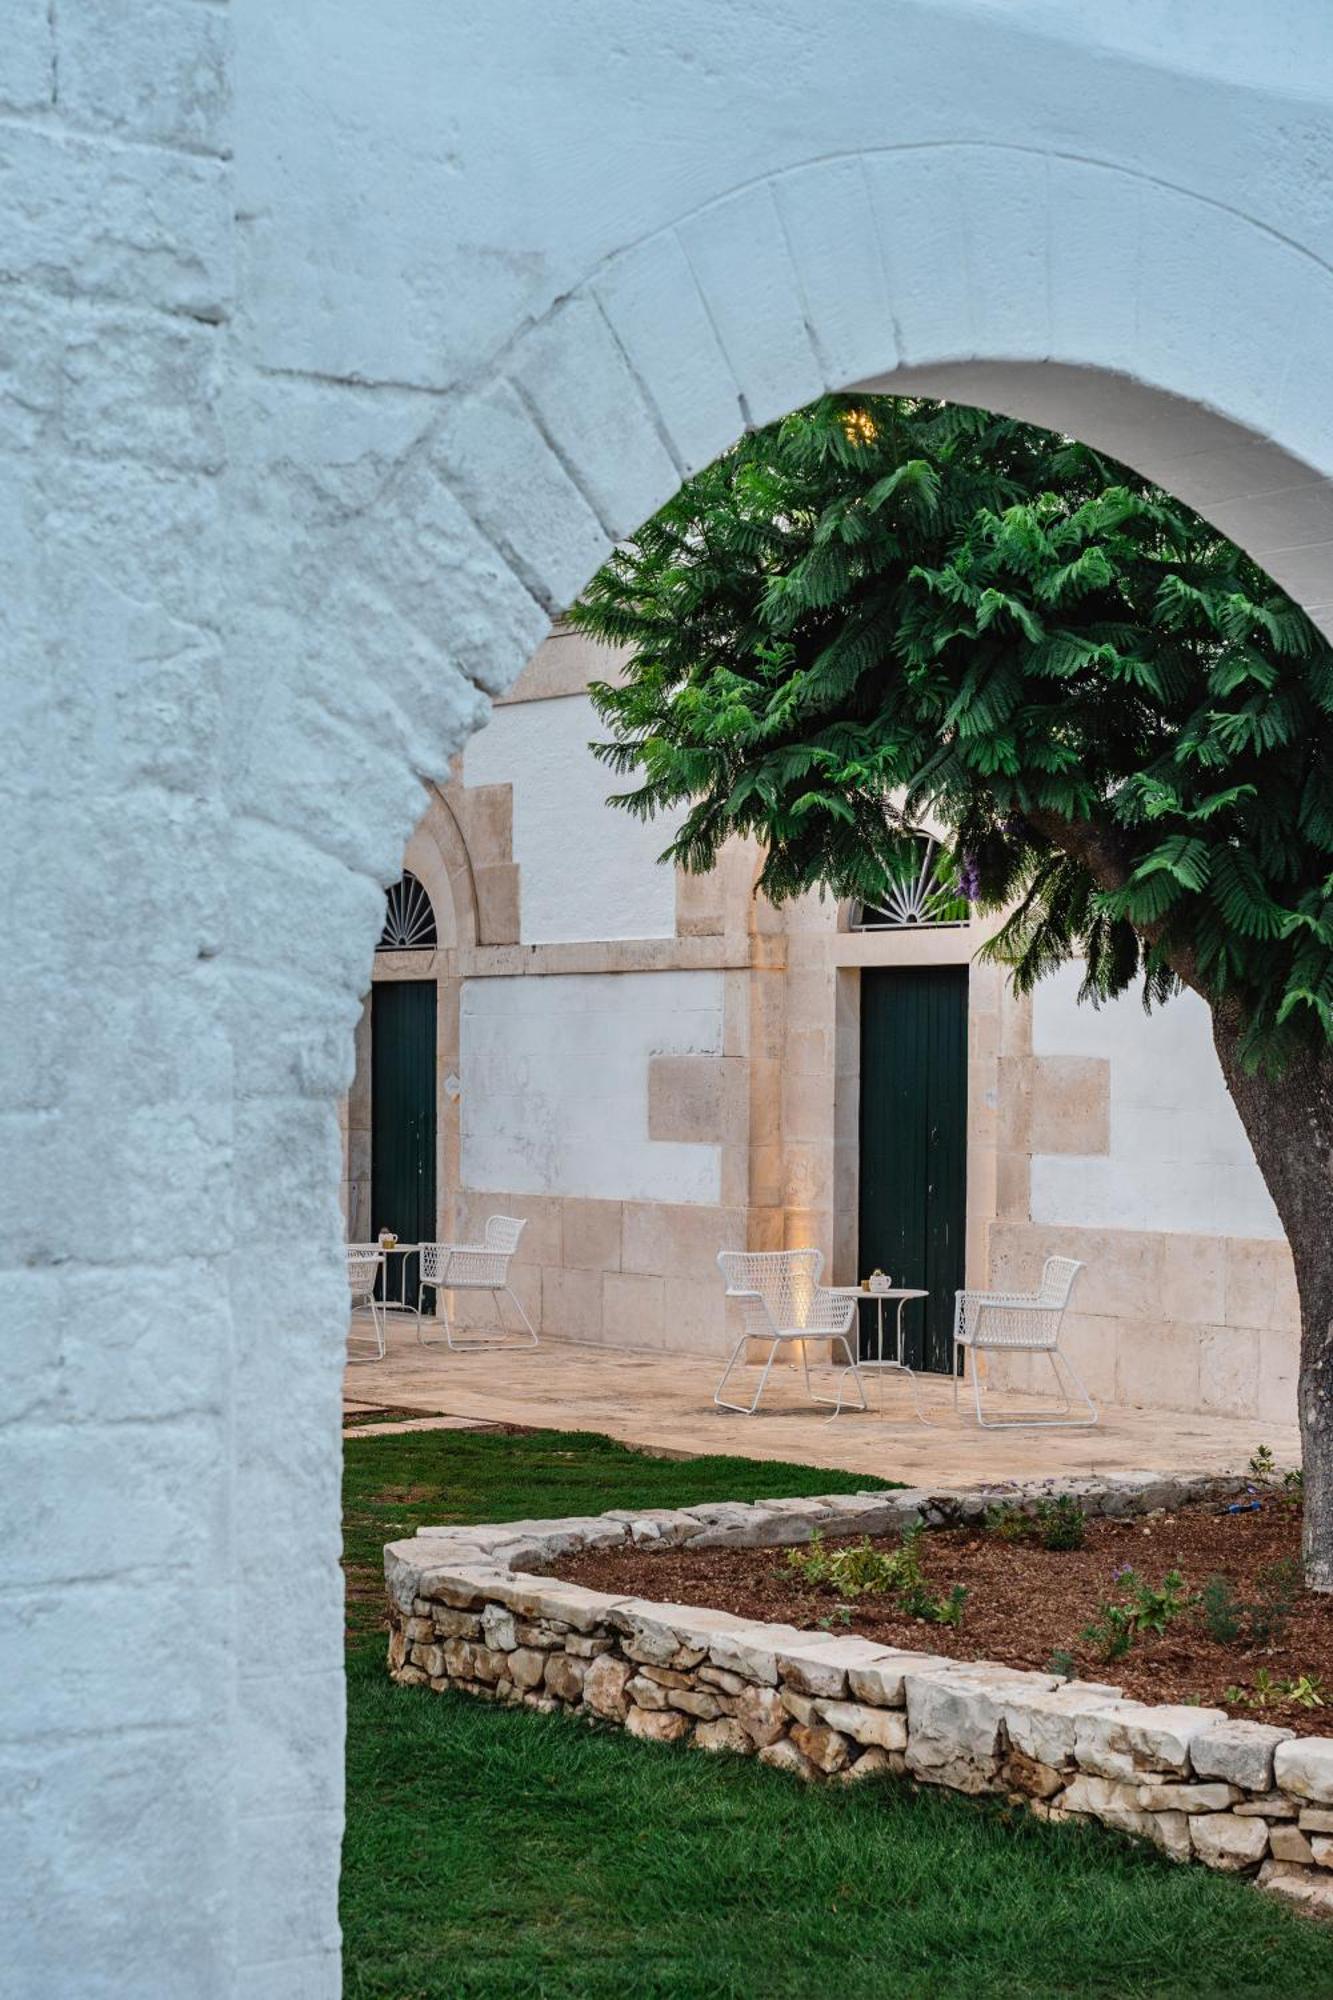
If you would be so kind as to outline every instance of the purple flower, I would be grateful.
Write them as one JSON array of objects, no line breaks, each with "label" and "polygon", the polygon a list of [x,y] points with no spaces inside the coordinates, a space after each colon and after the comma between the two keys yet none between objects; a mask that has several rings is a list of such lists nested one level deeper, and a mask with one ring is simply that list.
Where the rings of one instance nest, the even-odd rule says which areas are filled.
[{"label": "purple flower", "polygon": [[1132,1573],[1133,1564],[1127,1563],[1118,1566],[1113,1570],[1112,1575],[1114,1581],[1118,1581]]}]

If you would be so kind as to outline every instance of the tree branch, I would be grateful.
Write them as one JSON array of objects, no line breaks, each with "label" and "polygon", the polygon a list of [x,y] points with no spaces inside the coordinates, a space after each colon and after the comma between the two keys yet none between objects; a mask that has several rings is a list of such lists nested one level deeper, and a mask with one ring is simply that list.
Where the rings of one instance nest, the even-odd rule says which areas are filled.
[{"label": "tree branch", "polygon": [[[1026,810],[1023,815],[1032,828],[1085,868],[1100,890],[1117,891],[1127,885],[1132,869],[1117,829],[1094,821],[1068,822],[1055,813],[1038,808]],[[1202,987],[1194,953],[1188,945],[1173,945],[1164,954],[1165,962],[1181,983],[1204,999],[1212,1011],[1216,1011],[1216,999]],[[1132,925],[1150,946],[1159,947],[1166,932],[1165,922]]]}]

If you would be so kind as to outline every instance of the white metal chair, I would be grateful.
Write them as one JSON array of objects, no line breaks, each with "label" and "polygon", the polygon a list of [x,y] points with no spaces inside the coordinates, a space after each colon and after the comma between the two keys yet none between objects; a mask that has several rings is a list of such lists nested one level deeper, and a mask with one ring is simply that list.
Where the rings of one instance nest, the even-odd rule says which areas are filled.
[{"label": "white metal chair", "polygon": [[[1060,1350],[1060,1330],[1076,1277],[1084,1267],[1080,1260],[1054,1256],[1046,1259],[1037,1291],[1023,1294],[960,1290],[956,1295],[953,1358],[954,1406],[958,1409],[959,1359],[961,1352],[971,1350],[970,1364],[978,1426],[986,1428],[1090,1428],[1099,1422],[1099,1412],[1068,1356]],[[1044,1353],[1050,1360],[1062,1404],[1056,1414],[985,1416],[976,1356],[984,1351]],[[1074,1414],[1074,1403],[1059,1370],[1063,1366],[1087,1414]]]},{"label": "white metal chair", "polygon": [[[842,1409],[842,1384],[848,1371],[857,1385],[861,1410],[870,1407],[849,1334],[857,1312],[856,1298],[831,1292],[819,1284],[824,1255],[817,1248],[776,1252],[719,1252],[717,1260],[729,1296],[738,1300],[744,1329],[730,1356],[714,1392],[715,1406],[741,1414],[754,1414],[762,1397],[775,1357],[784,1342],[800,1342],[806,1389],[814,1402],[833,1407],[836,1416]],[[749,1406],[727,1400],[723,1393],[728,1379],[750,1339],[769,1343],[769,1350],[755,1394]],[[814,1338],[841,1347],[848,1360],[840,1372],[837,1399],[816,1394],[810,1381],[807,1342]]]},{"label": "white metal chair", "polygon": [[[386,1351],[383,1306],[376,1294],[377,1282],[385,1264],[383,1252],[375,1244],[348,1244],[346,1248],[346,1266],[351,1308],[355,1311],[358,1305],[369,1306],[375,1354],[352,1358],[384,1360]],[[353,1328],[349,1332],[349,1349],[353,1341],[363,1340],[368,1337]]]},{"label": "white metal chair", "polygon": [[[500,1299],[507,1295],[521,1318],[529,1340],[522,1344],[539,1345],[538,1336],[509,1282],[509,1265],[527,1222],[522,1219],[493,1214],[486,1221],[483,1244],[421,1243],[420,1248],[420,1274],[417,1310],[417,1339],[424,1346],[446,1345],[455,1352],[494,1347],[498,1344],[493,1337],[455,1340],[446,1295],[462,1291],[489,1291],[495,1296],[500,1335],[507,1335]],[[444,1323],[445,1341],[427,1340],[422,1330],[422,1295],[427,1287],[435,1292],[438,1312]]]}]

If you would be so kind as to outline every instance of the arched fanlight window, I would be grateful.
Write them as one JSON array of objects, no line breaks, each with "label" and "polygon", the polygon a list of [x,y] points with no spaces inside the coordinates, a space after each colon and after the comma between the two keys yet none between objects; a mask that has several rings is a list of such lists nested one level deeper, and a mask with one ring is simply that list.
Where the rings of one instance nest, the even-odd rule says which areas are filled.
[{"label": "arched fanlight window", "polygon": [[413,874],[407,872],[386,892],[386,910],[384,927],[377,947],[377,951],[421,950],[436,948],[438,940],[434,913],[427,891]]},{"label": "arched fanlight window", "polygon": [[914,837],[915,853],[908,854],[890,878],[878,903],[853,904],[849,928],[863,931],[964,925],[970,918],[970,902],[951,859],[934,838],[921,832]]}]

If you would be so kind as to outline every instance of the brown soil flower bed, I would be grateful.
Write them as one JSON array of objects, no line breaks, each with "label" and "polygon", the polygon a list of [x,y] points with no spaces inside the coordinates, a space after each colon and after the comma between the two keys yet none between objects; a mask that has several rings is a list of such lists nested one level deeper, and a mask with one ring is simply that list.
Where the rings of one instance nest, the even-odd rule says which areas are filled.
[{"label": "brown soil flower bed", "polygon": [[[554,1564],[554,1574],[597,1590],[725,1610],[748,1618],[857,1634],[907,1648],[1044,1670],[1057,1650],[1071,1653],[1081,1678],[1112,1681],[1145,1702],[1199,1702],[1250,1718],[1280,1722],[1300,1733],[1333,1734],[1333,1600],[1294,1589],[1285,1632],[1266,1647],[1246,1637],[1224,1644],[1210,1636],[1196,1610],[1173,1622],[1163,1636],[1144,1632],[1124,1655],[1111,1661],[1081,1635],[1104,1603],[1123,1594],[1115,1573],[1127,1566],[1153,1586],[1174,1568],[1182,1572],[1189,1595],[1198,1594],[1213,1575],[1225,1576],[1239,1600],[1254,1600],[1271,1565],[1300,1560],[1300,1517],[1267,1497],[1260,1512],[1228,1514],[1207,1506],[1143,1518],[1089,1521],[1081,1551],[1049,1552],[1034,1540],[1010,1541],[987,1529],[929,1531],[920,1542],[925,1572],[940,1597],[958,1583],[968,1591],[961,1629],[942,1627],[905,1616],[884,1596],[860,1596],[845,1605],[827,1586],[810,1586],[788,1565],[786,1548],[587,1551]],[[1324,1706],[1308,1708],[1276,1695],[1260,1705],[1225,1698],[1228,1687],[1252,1691],[1265,1675],[1271,1683],[1309,1677],[1323,1681]],[[881,1536],[873,1546],[890,1552],[898,1540]],[[829,1549],[847,1545],[847,1538],[829,1538]]]}]

